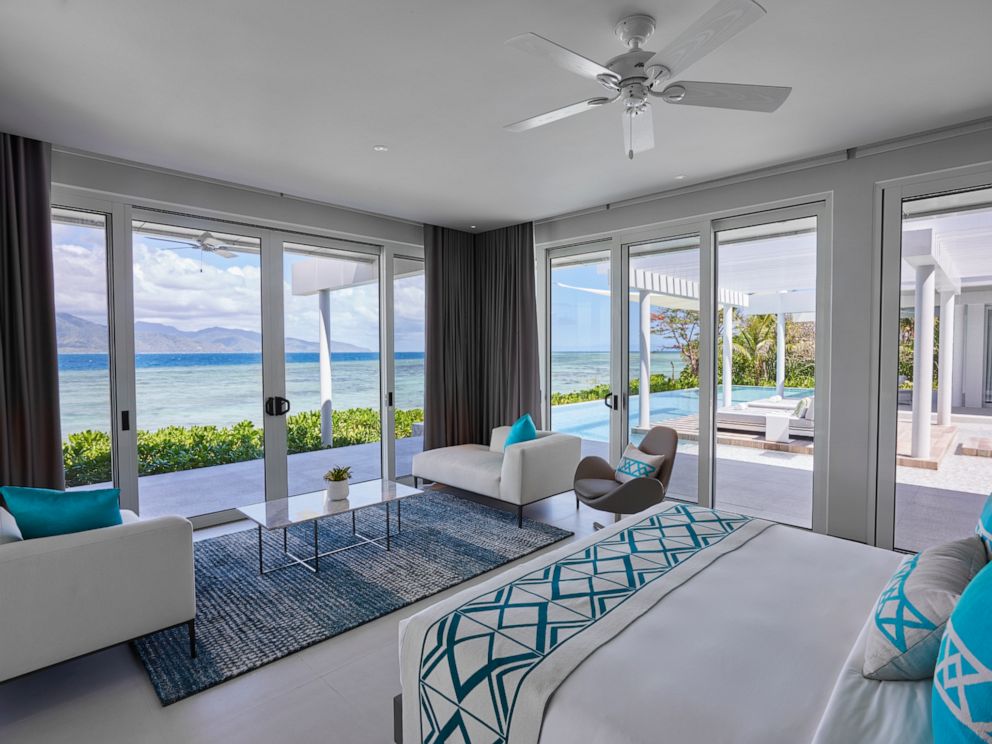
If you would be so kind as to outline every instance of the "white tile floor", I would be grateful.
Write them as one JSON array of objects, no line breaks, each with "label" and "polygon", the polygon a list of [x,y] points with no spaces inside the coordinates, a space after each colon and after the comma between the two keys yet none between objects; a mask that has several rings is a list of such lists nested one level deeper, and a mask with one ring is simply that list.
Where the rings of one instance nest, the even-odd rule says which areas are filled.
[{"label": "white tile floor", "polygon": [[[125,644],[0,685],[0,741],[4,744],[90,744],[157,744],[237,742],[241,744],[320,741],[335,744],[387,743],[392,741],[392,697],[399,692],[398,622],[443,597],[493,574],[487,574],[436,597],[432,597],[168,707],[161,706],[138,659]],[[573,495],[565,494],[528,507],[525,515],[584,535],[592,532],[592,522],[605,516],[586,507],[577,512]],[[197,532],[198,539],[247,526],[241,523]]]}]

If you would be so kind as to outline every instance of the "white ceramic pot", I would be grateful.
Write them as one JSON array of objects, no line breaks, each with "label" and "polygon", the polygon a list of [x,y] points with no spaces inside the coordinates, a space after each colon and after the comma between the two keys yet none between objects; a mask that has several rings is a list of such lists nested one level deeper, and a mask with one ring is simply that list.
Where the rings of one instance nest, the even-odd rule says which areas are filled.
[{"label": "white ceramic pot", "polygon": [[346,500],[349,495],[349,481],[327,481],[326,490],[327,497],[333,501],[337,501]]}]

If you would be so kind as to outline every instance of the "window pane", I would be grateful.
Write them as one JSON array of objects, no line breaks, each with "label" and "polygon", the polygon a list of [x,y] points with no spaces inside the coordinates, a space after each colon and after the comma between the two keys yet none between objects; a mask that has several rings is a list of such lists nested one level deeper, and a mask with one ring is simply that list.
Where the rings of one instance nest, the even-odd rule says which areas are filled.
[{"label": "window pane", "polygon": [[424,260],[399,257],[394,260],[394,359],[395,391],[396,476],[411,475],[413,456],[423,450],[424,390],[424,351],[425,321]]},{"label": "window pane", "polygon": [[[678,449],[667,497],[697,503],[699,384],[699,236],[690,236],[630,247],[629,264],[630,297],[629,326],[629,441],[637,445],[652,426],[661,425],[675,428],[679,433]],[[641,395],[646,383],[651,387],[649,395]]]},{"label": "window pane", "polygon": [[136,424],[138,428],[139,501],[142,515],[173,514],[195,516],[264,500],[263,426],[259,240],[246,236],[137,221],[133,224],[134,324],[136,359]]},{"label": "window pane", "polygon": [[816,284],[816,219],[812,217],[719,232],[717,238],[718,327],[715,358],[719,378],[715,402],[717,435],[714,500],[718,507],[809,528],[812,524],[812,493],[814,444]]},{"label": "window pane", "polygon": [[284,244],[284,291],[287,395],[293,407],[287,419],[289,495],[323,490],[323,475],[334,466],[351,467],[353,482],[381,477],[381,454],[378,261],[376,257],[295,243]]},{"label": "window pane", "polygon": [[610,343],[611,323],[609,253],[604,250],[575,256],[552,258],[550,270],[550,293],[551,315],[550,335],[551,357],[551,429],[582,437],[584,453],[608,457],[610,411],[604,403],[604,398],[610,391]]},{"label": "window pane", "polygon": [[992,297],[992,187],[907,201],[903,205],[902,246],[898,362],[895,547],[916,552],[928,546],[973,534],[983,502],[992,485],[992,435],[989,352],[992,348],[989,319]]},{"label": "window pane", "polygon": [[106,220],[103,215],[55,207],[52,211],[53,258],[61,423],[66,484],[70,488],[109,483],[112,478],[110,385],[107,276],[107,241]]}]

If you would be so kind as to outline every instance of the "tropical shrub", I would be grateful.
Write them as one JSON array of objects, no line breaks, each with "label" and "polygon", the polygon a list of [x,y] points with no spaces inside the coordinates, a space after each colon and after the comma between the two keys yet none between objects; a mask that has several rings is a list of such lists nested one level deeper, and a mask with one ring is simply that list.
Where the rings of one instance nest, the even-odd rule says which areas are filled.
[{"label": "tropical shrub", "polygon": [[[206,426],[170,426],[153,431],[139,430],[137,436],[139,476],[150,475],[258,459],[263,456],[263,430],[249,421],[243,421],[228,427]],[[69,435],[63,443],[63,456],[67,486],[77,486],[110,481],[112,477],[110,436],[104,432],[88,430]],[[370,408],[356,408],[333,412],[334,447],[379,442],[381,428],[378,412]],[[290,454],[322,449],[319,411],[304,411],[287,417],[287,446]],[[413,424],[423,420],[422,408],[395,411],[397,438],[411,437]]]}]

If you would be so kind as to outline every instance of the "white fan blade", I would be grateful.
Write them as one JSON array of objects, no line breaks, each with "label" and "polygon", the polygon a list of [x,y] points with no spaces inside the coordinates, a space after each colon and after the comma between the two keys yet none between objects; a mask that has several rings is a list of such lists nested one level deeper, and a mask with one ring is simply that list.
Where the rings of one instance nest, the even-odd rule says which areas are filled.
[{"label": "white fan blade", "polygon": [[565,69],[595,81],[600,74],[619,80],[618,76],[606,67],[543,37],[533,33],[525,33],[507,40],[506,44],[521,50],[548,60]]},{"label": "white fan blade", "polygon": [[752,0],[722,0],[693,24],[673,42],[654,56],[653,60],[666,66],[670,71],[671,76],[675,77],[695,62],[717,49],[742,30],[761,18],[765,13],[764,9]]},{"label": "white fan blade", "polygon": [[645,104],[641,109],[625,109],[623,117],[625,152],[631,160],[634,154],[653,149],[654,145],[654,138],[653,119],[650,104]]},{"label": "white fan blade", "polygon": [[778,109],[791,93],[791,87],[685,81],[680,81],[665,88],[659,96],[668,103],[770,113]]},{"label": "white fan blade", "polygon": [[200,244],[192,242],[173,239],[159,236],[151,235],[150,237],[155,240],[159,241],[168,242],[175,244],[197,249],[201,248]]},{"label": "white fan blade", "polygon": [[616,100],[616,96],[611,98],[599,97],[579,102],[516,122],[503,126],[507,130],[513,132],[519,132],[531,129],[578,114]]},{"label": "white fan blade", "polygon": [[232,259],[239,255],[235,252],[222,247],[217,248],[213,248],[211,252],[215,253],[217,255],[226,259]]}]

